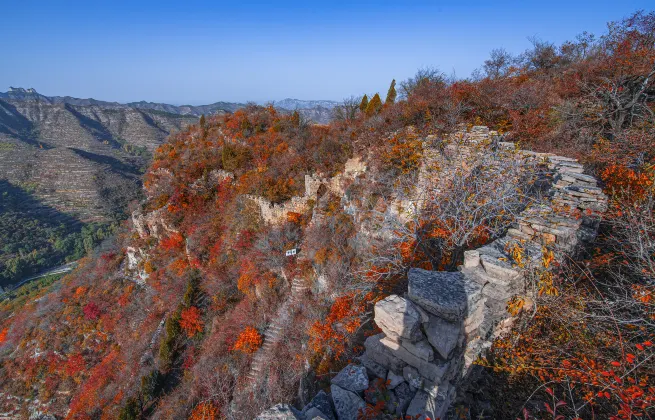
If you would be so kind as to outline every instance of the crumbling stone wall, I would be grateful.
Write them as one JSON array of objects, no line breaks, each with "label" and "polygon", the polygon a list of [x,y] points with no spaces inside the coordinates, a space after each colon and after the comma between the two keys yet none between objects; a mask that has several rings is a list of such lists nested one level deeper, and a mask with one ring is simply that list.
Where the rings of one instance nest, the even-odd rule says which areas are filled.
[{"label": "crumbling stone wall", "polygon": [[[262,414],[261,419],[283,418],[356,420],[358,411],[365,406],[363,390],[377,377],[387,382],[386,410],[415,418],[444,418],[473,362],[490,348],[494,339],[511,328],[514,320],[506,311],[506,303],[513,295],[522,293],[526,269],[539,263],[545,246],[553,250],[557,260],[572,254],[582,245],[596,236],[600,214],[606,210],[606,198],[593,177],[583,174],[583,166],[573,159],[553,155],[522,151],[528,159],[535,159],[547,170],[542,174],[547,183],[547,200],[541,204],[527,207],[504,236],[480,248],[465,252],[464,263],[457,272],[441,272],[412,268],[408,274],[408,290],[403,296],[391,295],[375,304],[374,318],[382,333],[367,338],[364,353],[357,365],[349,365],[332,380],[331,395],[321,392],[301,412],[290,406],[281,404]],[[468,135],[470,141],[489,140],[490,132],[484,127],[475,127]],[[512,246],[520,246],[524,261],[516,265],[511,252]],[[498,142],[492,147],[515,147],[510,143]],[[351,380],[336,380],[345,376]]]},{"label": "crumbling stone wall", "polygon": [[303,196],[293,197],[285,202],[280,204],[274,204],[259,196],[250,195],[246,196],[258,205],[262,217],[265,222],[271,224],[280,224],[285,222],[289,212],[299,213],[303,213],[309,209],[310,201],[317,201],[319,188],[323,185],[331,192],[338,196],[344,195],[344,186],[348,179],[351,179],[366,171],[366,166],[364,162],[356,157],[348,160],[345,165],[344,171],[331,178],[326,178],[319,175],[305,175],[305,193]]}]

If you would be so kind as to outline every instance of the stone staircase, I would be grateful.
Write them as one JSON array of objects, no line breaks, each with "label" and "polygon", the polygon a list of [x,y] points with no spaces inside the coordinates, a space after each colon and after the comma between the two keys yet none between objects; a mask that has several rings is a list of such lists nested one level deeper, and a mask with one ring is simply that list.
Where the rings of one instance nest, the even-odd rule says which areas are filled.
[{"label": "stone staircase", "polygon": [[283,339],[285,327],[292,313],[293,308],[297,306],[302,301],[302,297],[309,289],[304,279],[296,277],[292,280],[290,294],[288,298],[279,308],[264,334],[264,342],[261,348],[254,355],[250,370],[247,376],[247,381],[255,390],[265,375],[264,369],[266,366],[272,350]]}]

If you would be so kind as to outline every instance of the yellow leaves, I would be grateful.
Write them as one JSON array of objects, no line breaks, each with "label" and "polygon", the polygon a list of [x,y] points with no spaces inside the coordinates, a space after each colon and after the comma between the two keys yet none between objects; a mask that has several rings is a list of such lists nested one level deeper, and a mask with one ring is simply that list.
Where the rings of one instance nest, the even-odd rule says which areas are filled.
[{"label": "yellow leaves", "polygon": [[542,259],[541,263],[542,265],[545,269],[549,268],[552,263],[554,259],[554,254],[550,249],[549,251],[546,247],[542,248]]},{"label": "yellow leaves", "polygon": [[540,277],[538,285],[538,295],[541,296],[545,295],[552,296],[559,296],[559,290],[554,286],[553,277],[553,273],[547,271],[540,274]]},{"label": "yellow leaves", "polygon": [[513,260],[518,267],[523,268],[525,267],[525,251],[518,243],[514,242],[508,245],[508,251]]},{"label": "yellow leaves", "polygon": [[526,301],[523,297],[515,296],[508,302],[507,307],[507,311],[513,316],[515,316],[519,314],[525,305]]}]

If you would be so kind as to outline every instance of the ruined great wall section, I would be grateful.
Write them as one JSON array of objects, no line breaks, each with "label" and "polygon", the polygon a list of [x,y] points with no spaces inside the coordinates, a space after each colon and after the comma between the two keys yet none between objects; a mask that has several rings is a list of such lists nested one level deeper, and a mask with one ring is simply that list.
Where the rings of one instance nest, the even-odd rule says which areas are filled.
[{"label": "ruined great wall section", "polygon": [[[405,294],[389,296],[375,304],[374,321],[383,332],[365,339],[365,352],[356,363],[348,366],[333,378],[329,394],[321,391],[300,411],[287,404],[279,404],[260,415],[257,419],[323,419],[354,420],[366,406],[364,392],[377,377],[388,382],[385,410],[399,416],[405,415],[420,419],[444,419],[458,392],[463,387],[473,362],[484,355],[495,339],[510,329],[516,319],[506,311],[507,300],[516,295],[522,295],[529,301],[530,296],[525,287],[529,271],[541,265],[544,254],[551,252],[555,260],[562,261],[574,255],[581,246],[595,237],[601,216],[606,209],[607,199],[593,177],[583,174],[583,166],[574,159],[548,154],[520,151],[524,157],[537,163],[544,169],[541,175],[549,187],[544,202],[526,208],[505,235],[479,248],[465,252],[464,263],[456,272],[429,271],[413,267],[408,274],[408,288]],[[471,142],[490,140],[490,134],[486,127],[475,127],[466,135]],[[513,148],[515,144],[496,142],[495,147]]]}]

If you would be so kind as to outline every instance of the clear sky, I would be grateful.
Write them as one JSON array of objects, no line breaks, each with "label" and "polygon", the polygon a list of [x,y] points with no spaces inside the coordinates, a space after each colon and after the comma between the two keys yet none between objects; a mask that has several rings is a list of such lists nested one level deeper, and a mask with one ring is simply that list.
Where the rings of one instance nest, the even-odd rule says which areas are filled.
[{"label": "clear sky", "polygon": [[486,59],[491,48],[501,47],[518,54],[530,46],[527,37],[534,36],[557,43],[570,39],[582,31],[602,33],[608,21],[620,19],[639,9],[653,9],[652,1],[631,0],[453,1],[264,1],[236,0],[232,2],[185,0],[175,2],[143,0],[122,1],[0,0],[2,19],[0,26],[0,92],[11,86],[32,87],[46,95],[66,95],[124,102],[142,100],[184,104],[200,104],[221,101],[266,101],[286,98],[339,100],[347,96],[386,91],[392,78],[400,81],[414,74],[418,67],[432,66],[465,78]]}]

